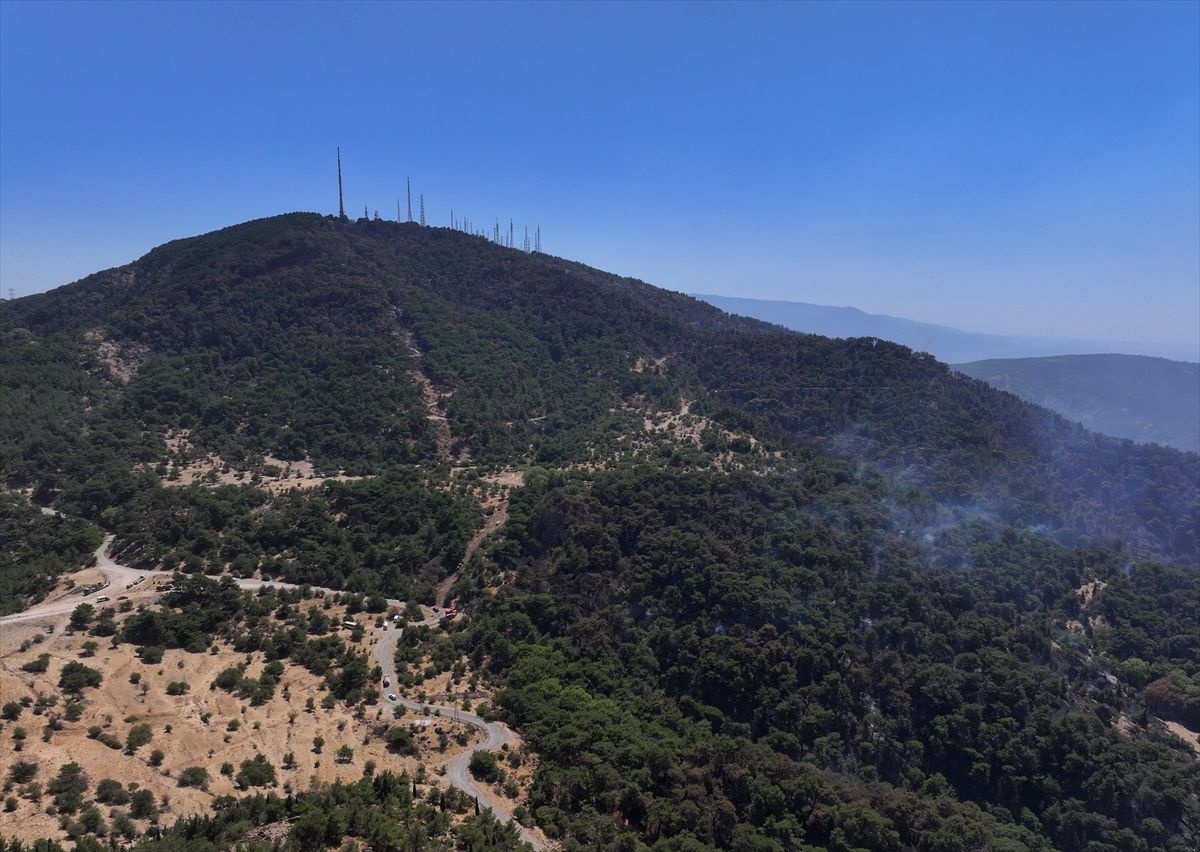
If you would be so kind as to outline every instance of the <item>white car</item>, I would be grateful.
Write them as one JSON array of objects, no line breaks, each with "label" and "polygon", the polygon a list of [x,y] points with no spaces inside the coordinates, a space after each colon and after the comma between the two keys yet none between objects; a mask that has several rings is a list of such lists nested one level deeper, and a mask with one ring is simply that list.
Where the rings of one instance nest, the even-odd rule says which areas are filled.
[{"label": "white car", "polygon": [[391,701],[398,701],[397,696],[393,693],[389,693],[387,697]]}]

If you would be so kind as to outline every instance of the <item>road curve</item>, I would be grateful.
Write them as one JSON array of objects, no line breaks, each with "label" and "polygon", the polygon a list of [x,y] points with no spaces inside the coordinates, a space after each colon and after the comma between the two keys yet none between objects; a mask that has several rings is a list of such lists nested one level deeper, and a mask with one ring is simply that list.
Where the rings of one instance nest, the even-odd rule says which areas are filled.
[{"label": "road curve", "polygon": [[[516,737],[504,723],[487,721],[476,714],[450,706],[419,702],[403,697],[389,699],[389,689],[383,687],[381,680],[380,693],[384,703],[397,704],[418,712],[437,712],[444,718],[464,723],[482,731],[484,735],[483,741],[470,747],[446,763],[446,779],[451,784],[477,800],[481,808],[490,808],[500,821],[511,821],[511,814],[491,793],[487,788],[474,781],[469,771],[470,758],[479,750],[498,750],[506,744],[511,745],[516,742]],[[400,635],[400,630],[385,635],[375,647],[373,654],[387,680],[394,685],[398,683],[394,663],[395,647]],[[522,839],[538,850],[546,850],[549,845],[534,832],[514,821]],[[435,614],[421,622],[414,623],[408,626],[434,626],[440,618]]]},{"label": "road curve", "polygon": [[[475,714],[457,708],[417,702],[406,698],[389,699],[387,690],[380,685],[381,701],[398,704],[418,712],[427,709],[481,730],[484,734],[484,740],[451,759],[446,765],[446,777],[449,783],[478,800],[481,807],[490,808],[499,820],[510,821],[512,816],[487,789],[477,784],[469,773],[469,763],[473,754],[480,749],[499,750],[503,745],[515,743],[516,737],[504,723],[490,722]],[[108,553],[115,536],[108,534],[95,552],[96,565],[108,585],[88,595],[68,595],[56,601],[34,606],[22,612],[0,617],[0,625],[69,615],[82,602],[95,604],[100,596],[116,597],[135,581],[153,576],[170,577],[168,572],[138,570],[114,561]],[[390,683],[397,683],[394,663],[395,647],[400,634],[398,630],[385,633],[372,653]],[[237,586],[247,591],[256,591],[265,587],[299,589],[301,585],[254,579],[236,579]],[[538,850],[546,850],[549,844],[519,823],[514,823],[523,839]],[[434,614],[409,626],[435,626],[441,616]],[[337,594],[338,590],[314,586],[306,586],[314,592]],[[389,606],[404,607],[403,601],[388,599]]]},{"label": "road curve", "polygon": [[[137,569],[115,562],[109,554],[114,535],[108,534],[94,553],[96,567],[104,577],[106,586],[88,595],[67,595],[55,601],[36,605],[21,612],[0,617],[0,624],[6,624],[58,617],[69,614],[81,603],[90,603],[96,605],[98,598],[106,596],[113,600],[128,589],[132,583],[151,577],[170,578],[171,572]],[[306,586],[271,580],[234,578],[238,587],[247,591],[257,591],[263,588],[297,589],[304,587],[316,593],[339,594],[339,590],[311,585]],[[404,608],[405,602],[388,598],[387,605]]]}]

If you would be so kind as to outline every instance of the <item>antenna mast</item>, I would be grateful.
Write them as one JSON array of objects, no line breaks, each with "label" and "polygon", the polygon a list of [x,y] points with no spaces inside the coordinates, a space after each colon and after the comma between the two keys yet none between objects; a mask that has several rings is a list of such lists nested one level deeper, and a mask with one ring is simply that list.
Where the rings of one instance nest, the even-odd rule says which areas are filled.
[{"label": "antenna mast", "polygon": [[421,192],[419,196],[420,214],[420,225],[425,226],[426,222],[423,195]]},{"label": "antenna mast", "polygon": [[338,182],[339,194],[339,218],[343,220],[347,218],[345,212],[344,205],[342,172],[340,156],[340,146],[338,146],[337,151]]},{"label": "antenna mast", "polygon": [[411,183],[410,178],[406,177],[407,206],[408,222],[412,222],[413,220],[411,197]]}]

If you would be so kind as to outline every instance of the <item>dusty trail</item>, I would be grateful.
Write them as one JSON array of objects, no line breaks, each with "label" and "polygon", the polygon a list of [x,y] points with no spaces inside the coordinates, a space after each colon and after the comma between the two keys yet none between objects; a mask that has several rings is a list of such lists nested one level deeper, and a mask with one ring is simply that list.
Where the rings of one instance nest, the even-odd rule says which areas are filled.
[{"label": "dusty trail", "polygon": [[455,461],[462,462],[468,460],[467,451],[461,451],[457,460],[453,456],[453,438],[443,404],[443,399],[450,395],[438,392],[424,371],[424,354],[417,345],[412,333],[406,329],[401,329],[400,335],[408,349],[410,355],[417,364],[417,368],[409,371],[408,375],[417,383],[421,391],[423,401],[428,412],[427,418],[433,425],[435,432],[435,441],[438,458],[447,462]]},{"label": "dusty trail", "polygon": [[[507,492],[484,503],[485,508],[490,505],[494,509],[483,525],[470,540],[465,549],[463,557],[453,574],[444,579],[436,588],[436,605],[440,608],[444,607],[450,591],[461,573],[481,544],[485,540],[503,526],[508,518],[509,498]],[[510,488],[518,488],[524,486],[524,472],[512,469],[505,469],[494,475],[484,478],[489,482]]]}]

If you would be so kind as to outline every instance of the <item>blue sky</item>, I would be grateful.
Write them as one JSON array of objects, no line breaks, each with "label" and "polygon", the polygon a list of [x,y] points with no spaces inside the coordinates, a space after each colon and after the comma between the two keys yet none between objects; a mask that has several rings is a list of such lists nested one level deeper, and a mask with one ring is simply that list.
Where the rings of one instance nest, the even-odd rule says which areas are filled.
[{"label": "blue sky", "polygon": [[335,145],[343,147],[348,209],[393,215],[407,174],[424,194],[431,223],[446,223],[451,208],[482,223],[501,218],[542,225],[545,250],[678,290],[845,305],[987,332],[1180,342],[1200,342],[1200,3],[685,4],[20,3],[0,2],[0,287],[30,294],[133,259],[163,241],[297,208],[336,213]]}]

